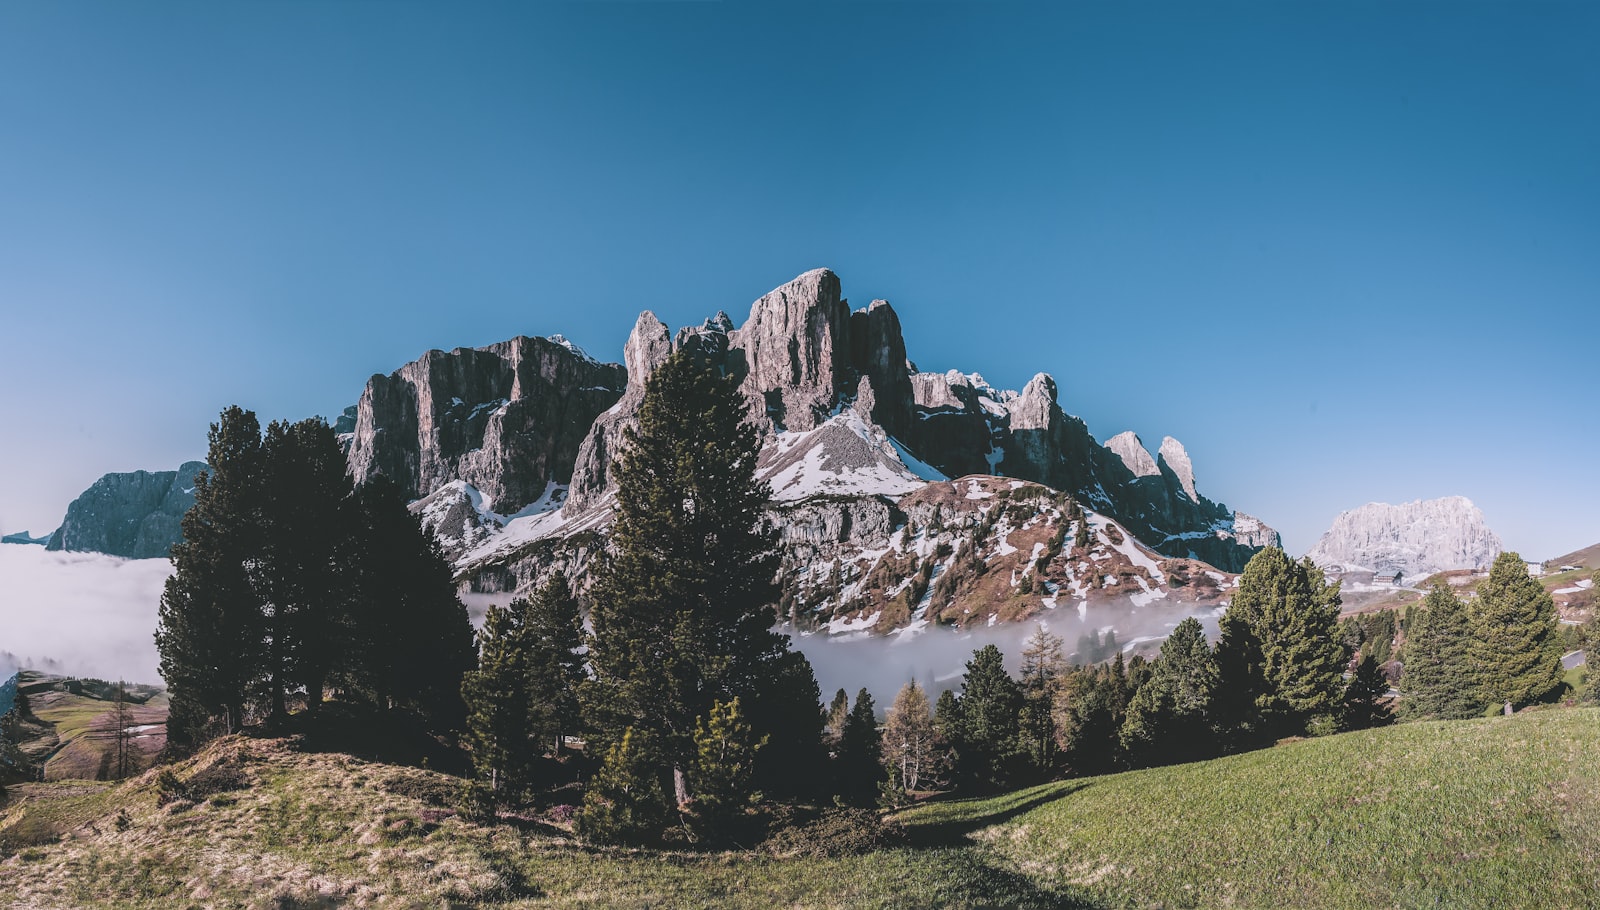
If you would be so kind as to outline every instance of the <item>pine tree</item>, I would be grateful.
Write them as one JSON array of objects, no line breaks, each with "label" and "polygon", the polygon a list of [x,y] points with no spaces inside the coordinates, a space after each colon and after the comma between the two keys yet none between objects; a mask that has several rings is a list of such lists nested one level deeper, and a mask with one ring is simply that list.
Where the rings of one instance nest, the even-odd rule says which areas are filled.
[{"label": "pine tree", "polygon": [[839,795],[845,802],[861,806],[869,805],[874,797],[882,763],[882,745],[877,723],[874,700],[866,688],[860,688],[856,696],[854,705],[844,722],[836,764],[838,769]]},{"label": "pine tree", "polygon": [[491,604],[479,636],[479,668],[464,675],[462,687],[467,710],[467,739],[478,778],[486,781],[497,802],[509,803],[521,796],[533,779],[537,748],[529,733],[529,719],[533,712],[531,649],[527,646],[530,605],[527,600],[519,598],[506,607]]},{"label": "pine tree", "polygon": [[1410,718],[1463,719],[1480,716],[1483,710],[1468,653],[1472,633],[1465,605],[1445,585],[1439,584],[1421,601],[1420,609],[1412,612],[1403,657],[1403,671],[1400,681],[1402,711]]},{"label": "pine tree", "polygon": [[735,699],[727,704],[715,703],[708,717],[698,722],[695,736],[696,756],[689,775],[694,794],[692,817],[695,833],[703,840],[719,842],[737,838],[741,833],[740,818],[756,796],[753,786],[755,757],[767,742],[766,737],[757,738],[742,713],[739,700]]},{"label": "pine tree", "polygon": [[1022,713],[1019,721],[1024,748],[1035,772],[1048,777],[1060,759],[1053,716],[1053,701],[1056,685],[1065,668],[1061,638],[1049,633],[1041,624],[1025,643],[1023,652],[1020,683],[1023,699]]},{"label": "pine tree", "polygon": [[386,478],[374,477],[357,489],[351,504],[354,545],[353,651],[347,658],[345,675],[351,688],[364,693],[376,706],[419,713],[434,730],[460,730],[466,718],[461,693],[463,675],[477,665],[471,623],[457,594],[450,566],[432,537],[408,509],[401,489]]},{"label": "pine tree", "polygon": [[247,571],[260,552],[263,457],[260,427],[254,413],[234,406],[224,410],[209,432],[208,470],[195,476],[194,504],[182,520],[183,539],[172,551],[174,572],[166,581],[160,605],[156,642],[160,657],[160,672],[170,691],[168,742],[180,750],[202,742],[216,717],[223,733],[238,730],[244,722],[245,708],[261,676],[264,657],[263,611]]},{"label": "pine tree", "polygon": [[960,774],[967,785],[980,789],[1004,788],[1015,776],[1017,761],[1022,751],[1019,721],[1022,704],[1022,690],[1004,669],[1002,653],[994,644],[978,649],[967,663],[960,696],[961,720],[958,737],[958,748],[962,763]]},{"label": "pine tree", "polygon": [[580,725],[578,690],[585,678],[583,658],[580,652],[583,633],[580,608],[565,577],[558,574],[541,586],[529,600],[526,626],[529,675],[529,735],[554,754],[560,755],[565,734],[576,732]]},{"label": "pine tree", "polygon": [[1327,585],[1322,571],[1306,559],[1296,563],[1277,548],[1267,548],[1254,555],[1239,578],[1237,593],[1221,620],[1221,637],[1216,654],[1220,674],[1219,705],[1223,720],[1239,740],[1246,743],[1305,733],[1314,718],[1337,718],[1341,710],[1344,668],[1349,656],[1338,634],[1339,584]]},{"label": "pine tree", "polygon": [[892,779],[906,792],[937,784],[946,766],[947,758],[940,744],[927,694],[914,680],[902,687],[887,714],[882,739],[884,764],[892,773]]},{"label": "pine tree", "polygon": [[650,842],[661,835],[670,812],[670,808],[660,774],[663,764],[648,734],[626,727],[608,749],[601,767],[590,780],[585,790],[583,806],[577,820],[577,831],[584,838],[596,843],[619,844],[637,844]]},{"label": "pine tree", "polygon": [[1393,712],[1386,699],[1389,684],[1374,656],[1366,655],[1361,659],[1346,686],[1344,697],[1344,711],[1340,726],[1342,730],[1358,730],[1387,725],[1394,722]]},{"label": "pine tree", "polygon": [[[759,734],[773,736],[768,753],[815,750],[822,719],[810,665],[788,650],[788,638],[773,630],[777,557],[775,532],[762,516],[770,493],[754,475],[760,445],[755,429],[744,422],[746,405],[733,378],[719,375],[681,354],[669,358],[648,377],[638,416],[639,427],[626,433],[625,449],[615,469],[617,508],[609,555],[599,568],[592,593],[591,683],[585,687],[585,706],[602,739],[614,739],[627,727],[650,735],[672,775],[680,804],[691,797],[685,772],[695,757],[694,729],[715,703],[740,699]],[[774,718],[800,718],[807,723],[769,726]],[[775,675],[786,684],[772,687]]]},{"label": "pine tree", "polygon": [[1487,579],[1480,584],[1469,613],[1472,631],[1468,655],[1477,682],[1480,700],[1489,704],[1504,704],[1506,711],[1540,700],[1558,689],[1563,681],[1554,602],[1538,581],[1530,576],[1522,558],[1514,552],[1503,552],[1495,559]]},{"label": "pine tree", "polygon": [[1121,766],[1123,760],[1118,736],[1125,718],[1121,707],[1127,699],[1109,667],[1074,667],[1063,676],[1056,688],[1053,703],[1053,714],[1059,746],[1067,769],[1075,775],[1088,775],[1108,772]]},{"label": "pine tree", "polygon": [[1197,760],[1216,752],[1216,744],[1211,725],[1212,702],[1217,681],[1215,660],[1200,623],[1191,616],[1181,621],[1166,640],[1147,680],[1138,688],[1129,704],[1119,735],[1122,746],[1136,764],[1156,764]]}]

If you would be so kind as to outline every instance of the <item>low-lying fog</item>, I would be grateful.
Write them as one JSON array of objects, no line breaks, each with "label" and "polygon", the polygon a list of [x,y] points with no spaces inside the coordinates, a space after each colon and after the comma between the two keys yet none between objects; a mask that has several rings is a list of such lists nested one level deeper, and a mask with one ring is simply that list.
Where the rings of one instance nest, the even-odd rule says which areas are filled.
[{"label": "low-lying fog", "polygon": [[[0,681],[17,668],[35,667],[78,675],[159,684],[158,659],[153,640],[160,594],[172,564],[162,559],[128,560],[98,554],[49,552],[38,546],[0,545]],[[974,650],[993,642],[1004,652],[1010,670],[1018,671],[1023,643],[1040,623],[1063,640],[1069,658],[1081,635],[1114,629],[1123,651],[1162,639],[1184,617],[1196,614],[1214,639],[1220,612],[1214,608],[1165,607],[1158,602],[1141,607],[1103,605],[1084,610],[1068,605],[1042,613],[1036,621],[980,627],[960,632],[936,626],[918,632],[882,637],[858,633],[831,635],[824,632],[791,635],[794,644],[812,663],[825,701],[840,687],[852,694],[864,686],[884,708],[907,680],[915,679],[933,694],[959,685],[964,666]],[[489,604],[509,602],[510,594],[474,594],[463,597],[475,626],[480,626]]]},{"label": "low-lying fog", "polygon": [[[51,552],[34,545],[0,545],[0,653],[0,663],[131,682],[159,684],[158,659],[154,641],[160,594],[172,567],[166,559],[128,560],[99,554]],[[1,680],[18,667],[0,667]]]}]

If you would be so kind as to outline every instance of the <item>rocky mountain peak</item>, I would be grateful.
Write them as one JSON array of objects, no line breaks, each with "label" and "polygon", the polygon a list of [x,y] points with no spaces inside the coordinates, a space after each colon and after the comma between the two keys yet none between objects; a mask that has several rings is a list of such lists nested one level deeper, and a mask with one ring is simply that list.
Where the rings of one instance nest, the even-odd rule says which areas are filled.
[{"label": "rocky mountain peak", "polygon": [[1158,468],[1163,465],[1173,473],[1184,493],[1192,500],[1198,502],[1200,498],[1196,487],[1193,468],[1188,454],[1181,442],[1170,436],[1165,436],[1161,442],[1157,460]]},{"label": "rocky mountain peak", "polygon": [[1452,496],[1431,500],[1418,500],[1402,504],[1372,503],[1341,513],[1306,555],[1323,567],[1338,566],[1347,571],[1399,571],[1406,579],[1417,579],[1435,572],[1488,566],[1502,549],[1501,539],[1488,527],[1483,512],[1464,496]]},{"label": "rocky mountain peak", "polygon": [[1042,372],[1035,375],[1016,398],[1008,402],[1006,407],[1010,420],[1010,427],[1013,431],[1035,429],[1047,429],[1062,416],[1057,404],[1057,386],[1052,377]]},{"label": "rocky mountain peak", "polygon": [[168,556],[173,545],[182,539],[181,519],[194,503],[195,476],[209,467],[201,462],[186,462],[177,471],[112,473],[104,475],[69,505],[61,526],[50,536],[47,546],[49,550],[90,551],[131,558],[163,558]]},{"label": "rocky mountain peak", "polygon": [[668,327],[659,320],[652,311],[647,310],[640,313],[624,347],[624,360],[627,376],[627,388],[630,393],[637,390],[642,394],[645,381],[650,373],[672,354],[672,341]]},{"label": "rocky mountain peak", "polygon": [[1160,474],[1159,468],[1140,439],[1134,431],[1128,430],[1113,436],[1104,446],[1118,456],[1126,467],[1137,477],[1155,476]]},{"label": "rocky mountain peak", "polygon": [[814,428],[830,416],[840,392],[850,390],[845,381],[850,373],[849,308],[841,296],[839,278],[828,269],[818,269],[806,273],[764,295],[753,304],[747,323],[729,334],[729,347],[742,355],[743,390],[752,403],[753,416],[763,423],[769,418],[777,427],[803,432]]}]

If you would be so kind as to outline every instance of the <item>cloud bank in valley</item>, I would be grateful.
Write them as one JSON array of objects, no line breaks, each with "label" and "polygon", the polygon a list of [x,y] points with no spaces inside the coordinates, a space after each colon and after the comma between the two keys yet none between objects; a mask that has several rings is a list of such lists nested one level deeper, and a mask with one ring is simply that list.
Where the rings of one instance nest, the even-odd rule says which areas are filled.
[{"label": "cloud bank in valley", "polygon": [[0,653],[0,662],[77,675],[160,684],[154,636],[161,590],[173,567],[166,559],[129,560],[92,553],[50,552],[39,546],[0,545]]}]

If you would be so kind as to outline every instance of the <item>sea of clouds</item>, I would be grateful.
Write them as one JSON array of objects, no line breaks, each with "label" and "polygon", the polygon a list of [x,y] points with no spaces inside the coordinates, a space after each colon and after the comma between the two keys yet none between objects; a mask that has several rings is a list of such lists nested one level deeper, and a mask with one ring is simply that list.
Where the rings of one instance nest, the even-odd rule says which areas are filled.
[{"label": "sea of clouds", "polygon": [[[128,560],[100,554],[53,552],[31,545],[0,545],[0,663],[83,676],[160,685],[154,636],[161,591],[173,568],[167,559]],[[8,669],[0,668],[0,678],[10,675]]]}]

